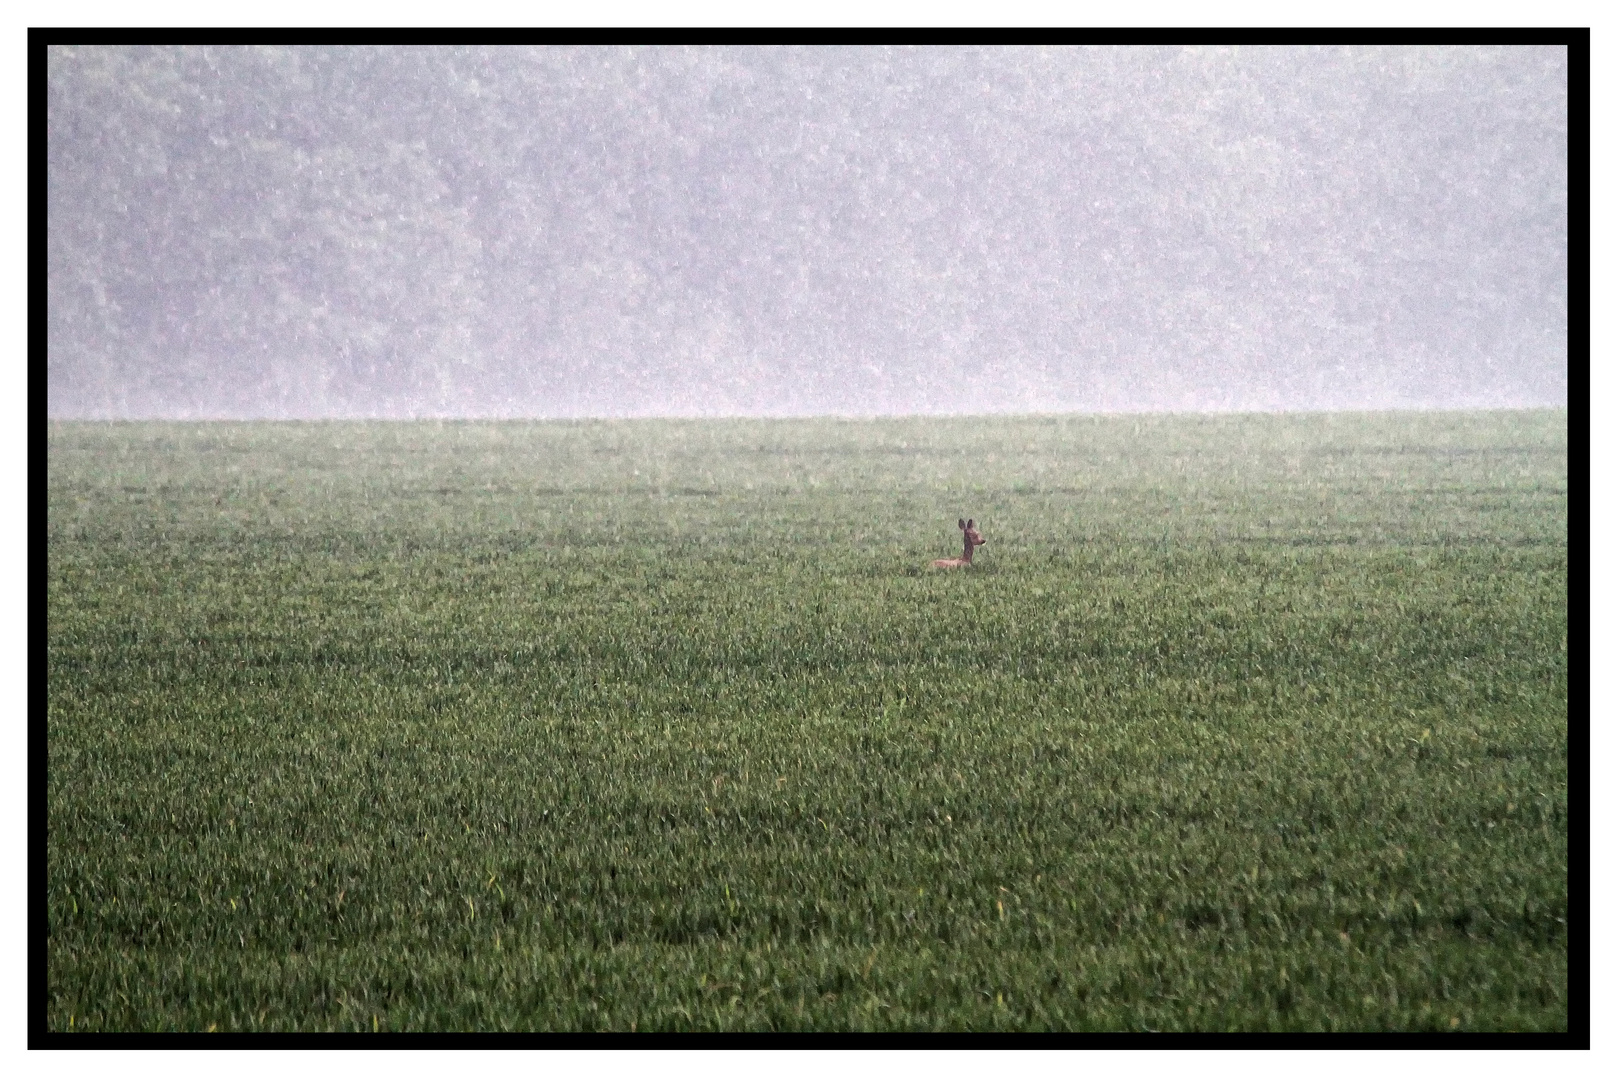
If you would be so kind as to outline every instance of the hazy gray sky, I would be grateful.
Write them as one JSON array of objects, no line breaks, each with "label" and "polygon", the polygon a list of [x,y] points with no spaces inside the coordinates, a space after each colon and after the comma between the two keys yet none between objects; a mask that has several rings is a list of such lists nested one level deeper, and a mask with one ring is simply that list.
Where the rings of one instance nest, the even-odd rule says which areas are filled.
[{"label": "hazy gray sky", "polygon": [[300,417],[673,415],[1518,406],[1567,401],[1567,98],[1564,48],[75,48],[48,53],[48,405],[52,417]]}]

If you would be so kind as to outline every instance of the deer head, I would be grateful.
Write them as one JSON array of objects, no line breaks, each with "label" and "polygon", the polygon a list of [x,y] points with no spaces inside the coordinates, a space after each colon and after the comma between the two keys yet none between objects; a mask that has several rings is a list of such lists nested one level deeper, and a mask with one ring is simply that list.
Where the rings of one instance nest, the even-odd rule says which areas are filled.
[{"label": "deer head", "polygon": [[984,545],[987,541],[977,532],[973,518],[965,520],[959,519],[958,525],[964,534],[964,558],[971,560],[973,550],[978,546]]}]

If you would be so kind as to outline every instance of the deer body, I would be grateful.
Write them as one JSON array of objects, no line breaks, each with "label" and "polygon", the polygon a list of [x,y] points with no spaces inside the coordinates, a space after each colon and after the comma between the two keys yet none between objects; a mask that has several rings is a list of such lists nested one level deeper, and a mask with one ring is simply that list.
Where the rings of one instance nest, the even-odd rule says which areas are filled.
[{"label": "deer body", "polygon": [[963,520],[959,518],[958,526],[964,533],[964,550],[961,558],[941,559],[932,562],[931,567],[943,569],[971,567],[974,548],[987,543],[976,530],[972,519]]}]

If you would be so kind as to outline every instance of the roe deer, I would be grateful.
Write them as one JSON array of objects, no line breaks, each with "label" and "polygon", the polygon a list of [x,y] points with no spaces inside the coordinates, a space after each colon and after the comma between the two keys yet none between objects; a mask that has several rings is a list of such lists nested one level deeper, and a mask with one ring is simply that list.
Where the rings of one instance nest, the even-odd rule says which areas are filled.
[{"label": "roe deer", "polygon": [[964,533],[964,552],[960,558],[940,559],[932,562],[931,568],[955,568],[971,566],[974,548],[987,543],[976,530],[972,518],[965,521],[959,519],[958,526]]}]

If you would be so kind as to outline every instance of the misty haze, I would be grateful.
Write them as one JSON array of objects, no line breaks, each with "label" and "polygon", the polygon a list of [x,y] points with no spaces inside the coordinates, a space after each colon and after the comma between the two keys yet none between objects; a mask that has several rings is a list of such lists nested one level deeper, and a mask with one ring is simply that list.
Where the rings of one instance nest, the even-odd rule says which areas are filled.
[{"label": "misty haze", "polygon": [[1563,46],[1490,48],[631,48],[55,47],[48,54],[48,408],[51,418],[565,417],[1532,407],[1566,404],[1567,64]]}]

